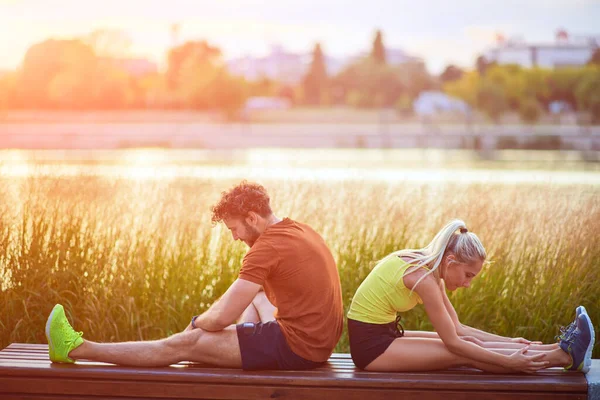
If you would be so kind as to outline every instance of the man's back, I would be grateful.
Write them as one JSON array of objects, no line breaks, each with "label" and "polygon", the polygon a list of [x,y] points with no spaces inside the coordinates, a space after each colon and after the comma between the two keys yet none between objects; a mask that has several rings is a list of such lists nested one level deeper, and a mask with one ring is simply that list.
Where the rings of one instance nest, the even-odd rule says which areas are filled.
[{"label": "man's back", "polygon": [[244,258],[239,278],[263,285],[268,298],[278,309],[275,316],[290,347],[298,355],[306,359],[319,362],[326,361],[331,354],[341,335],[343,327],[343,308],[339,276],[333,256],[321,236],[307,225],[287,218],[264,231]]}]

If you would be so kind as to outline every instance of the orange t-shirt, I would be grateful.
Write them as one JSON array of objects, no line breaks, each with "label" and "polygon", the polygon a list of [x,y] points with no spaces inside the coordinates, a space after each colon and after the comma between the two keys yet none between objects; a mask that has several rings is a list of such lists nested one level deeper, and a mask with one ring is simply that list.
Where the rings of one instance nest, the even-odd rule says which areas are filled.
[{"label": "orange t-shirt", "polygon": [[286,218],[279,223],[269,226],[259,237],[244,258],[239,278],[263,285],[268,298],[277,308],[275,317],[292,351],[305,359],[317,362],[326,361],[332,353],[341,335],[343,327],[343,309],[340,280],[334,258],[322,237],[307,225]]}]

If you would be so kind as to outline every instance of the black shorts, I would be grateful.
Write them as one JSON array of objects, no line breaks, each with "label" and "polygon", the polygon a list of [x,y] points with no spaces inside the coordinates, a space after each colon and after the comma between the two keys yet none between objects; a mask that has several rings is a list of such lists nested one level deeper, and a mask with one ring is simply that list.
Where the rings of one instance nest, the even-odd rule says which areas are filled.
[{"label": "black shorts", "polygon": [[404,335],[398,328],[399,320],[385,324],[374,324],[348,319],[348,331],[350,346],[351,356],[354,363],[358,368],[363,369],[378,357],[386,351],[386,350],[395,339]]},{"label": "black shorts", "polygon": [[236,325],[237,334],[241,353],[242,363],[243,370],[303,370],[316,368],[324,364],[323,362],[316,362],[302,358],[293,352],[288,345],[277,321],[269,321],[265,323],[257,323],[247,322]]}]

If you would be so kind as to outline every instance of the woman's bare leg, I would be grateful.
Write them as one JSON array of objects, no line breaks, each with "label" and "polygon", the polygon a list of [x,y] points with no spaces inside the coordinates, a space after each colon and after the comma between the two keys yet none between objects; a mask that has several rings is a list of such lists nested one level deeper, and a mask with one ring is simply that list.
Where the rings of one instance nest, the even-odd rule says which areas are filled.
[{"label": "woman's bare leg", "polygon": [[[522,343],[506,342],[496,342],[480,341],[483,342],[482,347],[488,348],[501,349],[503,348],[508,349],[520,349],[528,345]],[[440,339],[438,334],[436,332],[428,331],[410,331],[406,330],[404,337],[414,337],[429,338]],[[559,348],[558,343],[551,344],[529,344],[529,350],[548,351],[554,350]]]},{"label": "woman's bare leg", "polygon": [[[449,351],[440,339],[429,337],[407,336],[395,339],[385,352],[368,365],[365,369],[369,371],[426,371],[446,369],[455,367],[468,366],[489,372],[502,373],[514,373],[515,371],[507,368],[480,362],[459,356]],[[566,362],[564,356],[570,357],[561,348],[549,351],[542,351],[549,358],[544,360],[550,362],[549,367],[569,365],[570,359]],[[494,351],[508,355],[512,354],[518,349],[501,348]]]},{"label": "woman's bare leg", "polygon": [[558,349],[560,349],[558,343],[550,344],[533,344],[527,345],[522,343],[504,342],[483,342],[483,347],[490,349],[520,349],[524,347],[529,346],[529,350],[542,351],[552,351]]},{"label": "woman's bare leg", "polygon": [[384,371],[411,372],[440,370],[454,367],[469,366],[477,368],[485,371],[499,373],[506,373],[515,372],[510,369],[488,364],[473,361],[450,352],[441,340],[434,338],[412,337],[404,337],[395,339],[385,352],[372,362],[365,369],[368,371]]},{"label": "woman's bare leg", "polygon": [[[552,350],[542,350],[544,351],[531,350],[531,346],[527,351],[526,355],[546,354],[543,360],[550,363],[546,368],[557,367],[564,367],[570,365],[572,361],[571,356],[558,347]],[[506,355],[510,355],[514,353],[515,349],[513,348],[488,348],[488,350],[498,353]]]}]

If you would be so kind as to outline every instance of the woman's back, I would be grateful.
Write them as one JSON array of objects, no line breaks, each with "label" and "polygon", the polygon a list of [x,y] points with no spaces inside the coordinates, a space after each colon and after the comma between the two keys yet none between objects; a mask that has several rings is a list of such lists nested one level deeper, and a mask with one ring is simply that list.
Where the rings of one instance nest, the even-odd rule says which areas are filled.
[{"label": "woman's back", "polygon": [[420,297],[405,286],[403,279],[406,270],[413,266],[396,255],[392,255],[378,263],[361,284],[354,296],[348,313],[348,318],[358,321],[376,324],[383,324],[395,321],[396,313],[412,309],[417,304],[422,304]]}]

